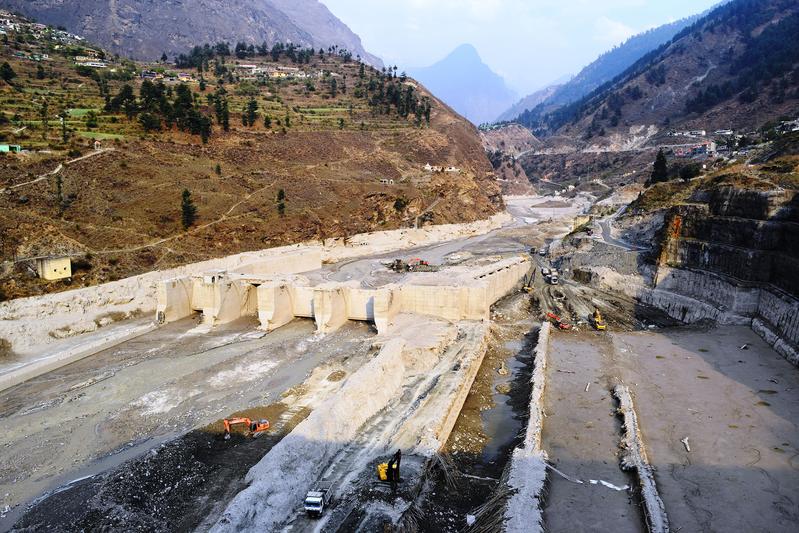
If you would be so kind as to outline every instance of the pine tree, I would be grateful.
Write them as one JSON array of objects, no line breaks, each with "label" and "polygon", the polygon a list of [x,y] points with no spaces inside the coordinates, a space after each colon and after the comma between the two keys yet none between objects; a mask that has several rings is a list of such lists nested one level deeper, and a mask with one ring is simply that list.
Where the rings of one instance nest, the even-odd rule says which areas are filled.
[{"label": "pine tree", "polygon": [[6,83],[10,83],[12,79],[18,76],[8,62],[4,62],[0,67],[0,76]]},{"label": "pine tree", "polygon": [[283,217],[285,214],[286,203],[285,205],[286,195],[284,189],[281,188],[277,194],[277,209],[280,216]]},{"label": "pine tree", "polygon": [[665,154],[660,148],[653,166],[653,171],[650,179],[651,183],[663,182],[668,180],[668,165]]},{"label": "pine tree", "polygon": [[46,138],[49,129],[48,112],[48,104],[47,100],[44,100],[40,107],[39,112],[41,118],[43,130],[42,131],[42,135],[43,139]]},{"label": "pine tree", "polygon": [[181,206],[182,212],[182,223],[184,230],[186,230],[193,225],[197,218],[197,208],[191,198],[191,194],[188,189],[184,189],[182,196],[182,202]]}]

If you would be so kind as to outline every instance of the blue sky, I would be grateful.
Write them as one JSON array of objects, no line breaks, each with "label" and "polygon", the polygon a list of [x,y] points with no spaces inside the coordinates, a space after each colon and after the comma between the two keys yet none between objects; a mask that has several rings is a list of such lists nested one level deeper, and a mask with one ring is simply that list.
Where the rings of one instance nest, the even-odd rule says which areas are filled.
[{"label": "blue sky", "polygon": [[367,50],[380,56],[387,62],[404,67],[427,66],[442,58],[458,45],[465,43],[474,44],[487,64],[506,79],[510,87],[521,94],[526,94],[568,74],[574,74],[600,54],[641,31],[700,12],[716,4],[718,0],[323,0],[330,10],[360,35]]}]

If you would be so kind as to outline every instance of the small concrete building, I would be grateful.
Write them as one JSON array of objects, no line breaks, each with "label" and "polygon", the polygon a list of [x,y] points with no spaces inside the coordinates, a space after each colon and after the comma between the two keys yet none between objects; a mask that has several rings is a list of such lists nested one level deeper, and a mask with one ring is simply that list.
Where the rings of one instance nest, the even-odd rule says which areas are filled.
[{"label": "small concrete building", "polygon": [[71,262],[69,257],[49,257],[37,259],[37,273],[40,278],[50,281],[68,278],[72,277],[71,266]]}]

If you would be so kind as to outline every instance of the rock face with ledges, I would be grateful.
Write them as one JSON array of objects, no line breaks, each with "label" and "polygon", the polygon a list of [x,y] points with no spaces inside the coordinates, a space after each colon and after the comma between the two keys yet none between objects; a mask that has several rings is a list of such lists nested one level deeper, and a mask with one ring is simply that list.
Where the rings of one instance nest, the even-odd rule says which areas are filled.
[{"label": "rock face with ledges", "polygon": [[796,204],[797,190],[772,190],[764,191],[747,188],[720,187],[708,190],[701,190],[694,194],[690,204],[674,207],[668,217],[660,263],[671,267],[701,269],[731,277],[743,283],[771,284],[799,298],[799,279],[794,274],[799,268],[799,225],[796,221],[799,214]]}]

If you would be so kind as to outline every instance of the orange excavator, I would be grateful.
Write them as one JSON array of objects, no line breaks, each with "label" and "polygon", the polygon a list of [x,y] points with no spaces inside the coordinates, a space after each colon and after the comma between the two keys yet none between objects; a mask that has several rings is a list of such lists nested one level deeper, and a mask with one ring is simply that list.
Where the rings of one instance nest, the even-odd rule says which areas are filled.
[{"label": "orange excavator", "polygon": [[557,315],[551,312],[547,312],[547,317],[558,329],[563,330],[572,330],[572,325],[564,321]]},{"label": "orange excavator", "polygon": [[224,426],[225,428],[224,439],[227,440],[231,438],[231,426],[238,425],[245,425],[247,428],[248,436],[252,436],[254,437],[270,428],[270,424],[268,420],[255,421],[245,417],[240,418],[234,418],[224,419]]}]

